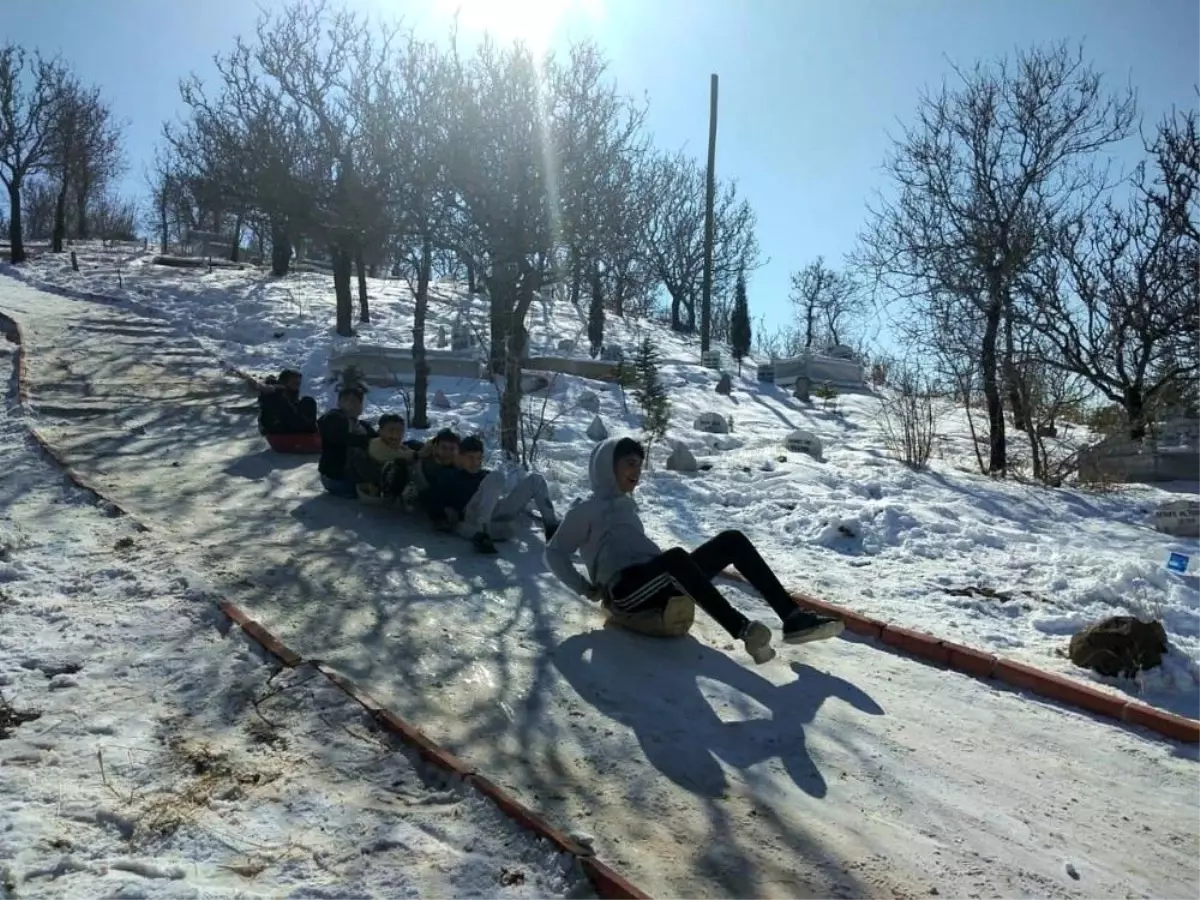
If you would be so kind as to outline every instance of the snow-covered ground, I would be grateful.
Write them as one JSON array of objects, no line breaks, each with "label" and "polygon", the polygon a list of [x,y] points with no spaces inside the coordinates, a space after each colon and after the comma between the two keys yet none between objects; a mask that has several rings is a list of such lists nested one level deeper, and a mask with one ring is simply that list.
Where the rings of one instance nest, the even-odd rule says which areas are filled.
[{"label": "snow-covered ground", "polygon": [[15,347],[0,339],[0,360],[7,397],[0,407],[0,667],[0,898],[103,897],[574,897],[590,895],[579,866],[537,843],[473,790],[448,781],[392,743],[354,702],[313,669],[278,670],[235,629],[227,631],[200,576],[174,562],[172,549],[73,486],[34,446],[8,391]]},{"label": "snow-covered ground", "polygon": [[[1164,566],[1171,551],[1187,553],[1199,567],[1198,541],[1173,539],[1152,529],[1148,514],[1162,500],[1196,491],[1196,485],[1130,486],[1103,493],[995,481],[977,474],[964,416],[949,409],[941,422],[942,439],[931,472],[915,474],[887,457],[879,425],[879,399],[871,394],[841,396],[837,413],[798,403],[784,390],[755,383],[751,362],[729,398],[714,393],[717,373],[699,368],[696,344],[653,323],[609,317],[608,339],[631,348],[643,333],[653,333],[667,362],[662,371],[674,405],[670,441],[684,441],[712,470],[690,477],[662,470],[669,445],[655,453],[656,471],[638,492],[649,529],[661,542],[694,545],[722,528],[737,527],[752,536],[789,585],[830,602],[1105,686],[1188,716],[1200,712],[1200,576],[1174,574]],[[411,341],[412,292],[403,280],[371,280],[372,322],[350,340],[332,336],[332,289],[329,275],[302,272],[278,281],[255,269],[184,270],[151,265],[149,254],[87,247],[76,274],[64,258],[46,254],[23,270],[30,282],[129,298],[169,318],[216,355],[245,370],[266,374],[286,366],[299,368],[322,403],[330,402],[329,354],[355,341],[406,347]],[[538,462],[562,499],[585,492],[589,415],[574,405],[583,389],[600,394],[602,417],[610,430],[636,433],[637,409],[625,411],[613,387],[561,375],[545,408],[556,435],[542,445]],[[1125,613],[1162,619],[1172,647],[1161,668],[1135,681],[1104,678],[1073,666],[1064,654],[1071,633],[1106,616]],[[487,383],[435,379],[452,403],[451,411],[432,410],[434,424],[495,435],[496,393]],[[536,352],[554,353],[564,337],[583,345],[584,317],[570,303],[536,303],[529,321]],[[435,285],[428,335],[465,313],[479,321],[484,310],[452,284]],[[785,451],[781,441],[794,427],[814,431],[825,445],[823,461]],[[719,437],[696,432],[691,423],[705,410],[733,418],[733,433]],[[378,387],[368,397],[368,416],[403,408],[399,393]]]},{"label": "snow-covered ground", "polygon": [[[30,417],[68,461],[146,522],[176,565],[204,573],[211,591],[238,602],[308,657],[322,657],[565,830],[590,832],[599,853],[656,896],[1191,896],[1199,887],[1195,749],[914,661],[854,639],[783,649],[776,661],[754,668],[712,623],[700,620],[689,639],[661,643],[600,627],[594,607],[565,592],[541,567],[539,535],[522,536],[490,558],[398,514],[322,495],[312,461],[268,453],[254,428],[252,397],[171,320],[147,314],[147,307],[65,299],[0,280],[0,308],[21,319],[27,343]],[[586,417],[567,411],[560,441],[546,445],[546,467],[563,497],[575,492]],[[685,506],[655,512],[654,527],[664,536],[699,527]],[[494,407],[482,392],[452,413],[486,426]],[[648,481],[658,496],[676,496],[686,481],[659,471]],[[726,450],[706,478],[733,488]],[[707,384],[674,392],[680,403],[708,403]],[[744,591],[730,589],[731,600],[747,611],[762,607]],[[311,356],[323,358],[329,347],[314,331]],[[608,396],[604,414],[613,427],[621,420]],[[735,410],[754,406],[743,383]],[[275,369],[283,360],[264,357],[248,362]],[[566,380],[568,403],[584,385]],[[767,542],[764,522],[746,529]]]}]

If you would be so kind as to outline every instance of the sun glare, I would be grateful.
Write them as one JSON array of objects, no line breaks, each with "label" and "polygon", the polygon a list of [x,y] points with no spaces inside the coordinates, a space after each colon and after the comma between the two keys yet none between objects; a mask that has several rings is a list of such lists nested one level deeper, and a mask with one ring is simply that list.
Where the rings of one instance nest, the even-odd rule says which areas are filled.
[{"label": "sun glare", "polygon": [[521,40],[535,53],[543,53],[552,42],[557,31],[567,19],[582,13],[585,21],[597,21],[603,14],[603,0],[435,0],[439,12],[450,19],[457,13],[459,24],[464,30],[481,34],[485,32],[501,41]]}]

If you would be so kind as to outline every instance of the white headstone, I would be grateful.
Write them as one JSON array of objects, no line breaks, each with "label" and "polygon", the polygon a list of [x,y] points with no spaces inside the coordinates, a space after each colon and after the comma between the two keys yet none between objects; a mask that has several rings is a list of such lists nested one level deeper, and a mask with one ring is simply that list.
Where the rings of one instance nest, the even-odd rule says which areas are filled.
[{"label": "white headstone", "polygon": [[604,424],[597,414],[589,426],[586,433],[588,438],[596,442],[604,440],[608,437],[608,431]]},{"label": "white headstone", "polygon": [[713,412],[707,412],[701,414],[695,421],[693,426],[696,430],[708,433],[717,434],[728,434],[730,429],[728,422],[721,414]]},{"label": "white headstone", "polygon": [[595,414],[599,412],[600,408],[600,399],[598,395],[590,391],[584,391],[579,396],[577,402],[578,407],[583,410]]},{"label": "white headstone", "polygon": [[701,353],[701,365],[706,368],[715,369],[719,369],[721,365],[721,356],[719,350],[711,349]]},{"label": "white headstone", "polygon": [[699,472],[699,465],[694,455],[682,442],[676,442],[673,450],[666,462],[666,468],[671,471],[688,472]]},{"label": "white headstone", "polygon": [[818,460],[822,459],[823,446],[818,436],[804,429],[797,429],[789,434],[785,440],[785,445],[788,451],[807,454]]},{"label": "white headstone", "polygon": [[1200,537],[1200,500],[1188,498],[1164,502],[1152,513],[1155,530],[1178,537]]}]

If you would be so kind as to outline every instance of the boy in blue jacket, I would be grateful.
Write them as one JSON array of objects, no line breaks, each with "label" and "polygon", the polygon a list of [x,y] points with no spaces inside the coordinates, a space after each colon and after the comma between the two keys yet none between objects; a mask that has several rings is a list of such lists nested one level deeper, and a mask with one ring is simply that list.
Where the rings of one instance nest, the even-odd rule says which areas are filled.
[{"label": "boy in blue jacket", "polygon": [[[734,638],[740,640],[755,663],[764,663],[775,657],[771,630],[763,623],[751,620],[732,606],[711,582],[728,566],[733,566],[755,588],[783,622],[783,642],[797,644],[840,635],[845,623],[800,609],[745,535],[739,531],[727,530],[690,552],[678,547],[663,550],[646,535],[632,495],[640,479],[645,452],[641,444],[630,438],[610,438],[598,444],[592,453],[589,472],[593,495],[569,511],[547,545],[545,556],[548,567],[567,587],[594,601],[605,601],[615,612],[630,613],[665,609],[671,597],[685,593]],[[586,566],[588,579],[580,574],[571,558],[578,549]]]}]

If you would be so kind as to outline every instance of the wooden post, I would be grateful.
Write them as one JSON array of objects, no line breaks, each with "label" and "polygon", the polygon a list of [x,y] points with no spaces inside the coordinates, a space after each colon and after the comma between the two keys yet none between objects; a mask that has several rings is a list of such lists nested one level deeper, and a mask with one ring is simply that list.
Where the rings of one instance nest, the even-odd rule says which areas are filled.
[{"label": "wooden post", "polygon": [[714,229],[715,157],[717,126],[718,92],[718,76],[714,72],[711,76],[710,99],[710,113],[707,172],[705,218],[704,263],[701,308],[701,352],[709,351],[711,336],[711,305]]}]

